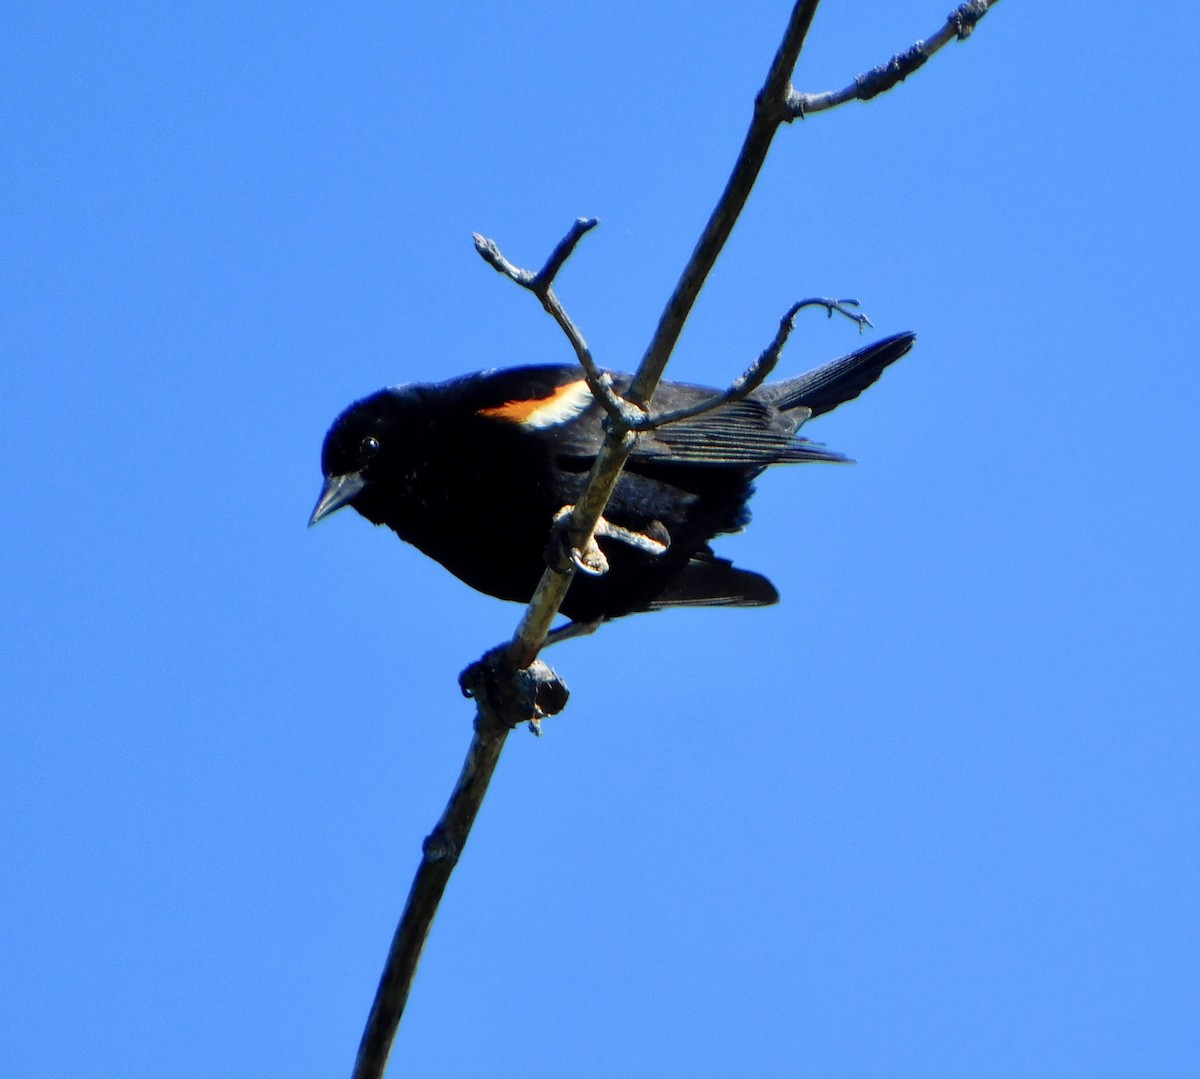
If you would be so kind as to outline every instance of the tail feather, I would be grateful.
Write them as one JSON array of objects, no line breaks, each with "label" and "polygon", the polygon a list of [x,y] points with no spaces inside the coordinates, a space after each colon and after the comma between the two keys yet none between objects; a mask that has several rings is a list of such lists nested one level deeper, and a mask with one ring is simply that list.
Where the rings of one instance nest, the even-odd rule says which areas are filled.
[{"label": "tail feather", "polygon": [[787,451],[778,458],[779,462],[793,463],[798,462],[853,463],[852,459],[841,453],[827,449],[823,443],[815,442],[802,438],[798,438],[788,447]]},{"label": "tail feather", "polygon": [[666,588],[647,604],[647,609],[656,610],[671,607],[702,606],[765,606],[778,603],[779,593],[767,578],[759,574],[736,568],[727,560],[716,557],[705,551],[693,556],[681,573],[671,579]]},{"label": "tail feather", "polygon": [[810,409],[813,416],[821,415],[858,396],[878,379],[885,368],[906,354],[915,342],[915,334],[907,332],[891,336],[793,379],[765,387],[772,404],[784,411],[802,408]]}]

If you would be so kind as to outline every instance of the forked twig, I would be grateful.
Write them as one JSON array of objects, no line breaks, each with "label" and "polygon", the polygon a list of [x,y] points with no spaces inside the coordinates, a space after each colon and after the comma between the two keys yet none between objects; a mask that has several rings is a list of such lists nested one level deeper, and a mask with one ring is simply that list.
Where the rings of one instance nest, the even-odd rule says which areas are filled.
[{"label": "forked twig", "polygon": [[473,234],[476,251],[493,267],[519,285],[534,293],[567,336],[583,369],[592,394],[614,419],[627,419],[628,405],[612,391],[611,382],[597,366],[584,337],[552,290],[556,276],[584,235],[598,224],[597,218],[579,218],[555,248],[543,268],[536,272],[517,267],[502,254],[496,242],[477,233]]}]

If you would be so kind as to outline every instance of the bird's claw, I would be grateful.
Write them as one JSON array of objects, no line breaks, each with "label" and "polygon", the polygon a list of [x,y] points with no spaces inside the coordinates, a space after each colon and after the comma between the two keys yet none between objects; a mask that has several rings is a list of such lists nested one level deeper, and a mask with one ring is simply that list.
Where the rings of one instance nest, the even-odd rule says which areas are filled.
[{"label": "bird's claw", "polygon": [[608,560],[600,548],[595,536],[591,536],[582,552],[579,548],[572,547],[569,552],[569,561],[581,572],[590,576],[601,576],[608,572],[609,566]]}]

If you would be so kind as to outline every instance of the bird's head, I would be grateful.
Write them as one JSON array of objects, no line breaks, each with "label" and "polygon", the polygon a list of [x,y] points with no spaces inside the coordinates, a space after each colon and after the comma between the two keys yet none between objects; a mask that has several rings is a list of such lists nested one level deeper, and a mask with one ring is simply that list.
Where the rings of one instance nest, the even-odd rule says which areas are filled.
[{"label": "bird's head", "polygon": [[350,406],[334,422],[326,436],[322,451],[323,488],[309,520],[310,526],[351,504],[368,518],[373,484],[388,471],[388,461],[395,456],[402,441],[402,421],[399,395],[393,390],[383,390]]}]

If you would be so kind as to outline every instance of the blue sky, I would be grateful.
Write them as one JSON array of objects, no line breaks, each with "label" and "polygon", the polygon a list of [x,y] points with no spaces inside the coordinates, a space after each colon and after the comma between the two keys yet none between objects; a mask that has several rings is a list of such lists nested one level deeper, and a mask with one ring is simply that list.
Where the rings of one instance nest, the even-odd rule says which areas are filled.
[{"label": "blue sky", "polygon": [[[785,128],[672,361],[674,378],[723,384],[761,350],[790,302],[808,295],[859,296],[881,334],[916,329],[918,348],[864,397],[806,430],[860,463],[779,470],[761,482],[752,528],[720,551],[771,577],[785,598],[772,610],[673,612],[626,620],[550,654],[574,696],[540,741],[517,732],[436,923],[395,1050],[396,1075],[1183,1075],[1197,1072],[1197,584],[1195,116],[1178,84],[1200,29],[1194,7],[1007,3],[893,93]],[[430,561],[348,512],[308,532],[324,431],[343,405],[383,385],[569,356],[565,340],[537,305],[474,255],[471,231],[494,237],[515,262],[537,266],[577,215],[601,218],[560,278],[559,292],[605,366],[631,369],[727,175],[789,6],[757,0],[707,9],[688,4],[41,6],[7,14],[1,80],[6,167],[0,172],[0,442],[7,467],[0,616],[0,1043],[13,1076],[346,1075],[420,848],[456,777],[472,720],[456,672],[515,626],[520,609],[472,593]],[[804,91],[836,87],[935,29],[949,5],[826,2],[795,79]],[[789,343],[780,371],[794,374],[857,345],[851,325],[808,314]]]}]

